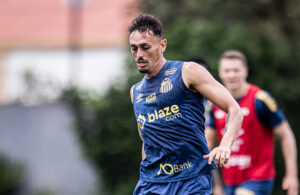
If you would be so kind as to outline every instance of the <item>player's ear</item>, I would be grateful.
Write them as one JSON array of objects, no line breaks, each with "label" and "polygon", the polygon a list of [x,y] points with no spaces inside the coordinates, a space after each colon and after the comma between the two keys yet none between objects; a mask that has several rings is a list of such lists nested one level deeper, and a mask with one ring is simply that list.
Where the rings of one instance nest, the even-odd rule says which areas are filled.
[{"label": "player's ear", "polygon": [[167,44],[167,40],[166,39],[162,39],[160,42],[161,52],[163,53],[166,49]]},{"label": "player's ear", "polygon": [[245,66],[245,78],[249,77],[248,76],[249,70],[247,66]]}]

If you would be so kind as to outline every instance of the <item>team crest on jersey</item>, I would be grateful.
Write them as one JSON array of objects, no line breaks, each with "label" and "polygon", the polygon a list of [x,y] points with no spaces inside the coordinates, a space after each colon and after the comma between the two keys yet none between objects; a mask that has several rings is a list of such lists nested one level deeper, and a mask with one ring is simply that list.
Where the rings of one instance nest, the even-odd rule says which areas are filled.
[{"label": "team crest on jersey", "polygon": [[144,128],[144,123],[145,125],[146,120],[145,116],[141,114],[140,113],[137,120],[138,126],[141,130],[142,129]]},{"label": "team crest on jersey", "polygon": [[268,95],[265,91],[264,91],[261,90],[257,92],[255,96],[257,97],[255,98],[262,100],[268,107],[272,112],[275,112],[277,109],[277,105],[274,99]]},{"label": "team crest on jersey", "polygon": [[166,76],[173,74],[177,71],[177,68],[173,68],[166,70],[164,73],[165,77]]},{"label": "team crest on jersey", "polygon": [[154,93],[150,94],[150,95],[146,97],[146,103],[152,102],[156,100],[156,93]]},{"label": "team crest on jersey", "polygon": [[173,88],[173,86],[170,78],[165,78],[161,84],[160,93],[166,93],[172,90]]},{"label": "team crest on jersey", "polygon": [[137,103],[143,100],[142,96],[143,98],[143,94],[139,94],[136,98],[136,103]]}]

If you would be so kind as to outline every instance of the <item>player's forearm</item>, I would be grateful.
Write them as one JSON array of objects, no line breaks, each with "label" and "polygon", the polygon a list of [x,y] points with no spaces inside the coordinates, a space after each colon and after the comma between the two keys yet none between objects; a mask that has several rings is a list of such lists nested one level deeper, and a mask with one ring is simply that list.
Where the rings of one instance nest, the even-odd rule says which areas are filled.
[{"label": "player's forearm", "polygon": [[243,119],[243,116],[240,108],[237,104],[228,109],[228,116],[226,128],[226,132],[225,132],[221,141],[220,146],[225,145],[223,146],[228,146],[230,149],[233,144],[235,140],[239,133]]},{"label": "player's forearm", "polygon": [[295,138],[291,130],[289,130],[284,136],[280,137],[281,146],[284,158],[285,163],[286,175],[291,176],[296,176],[297,178],[297,156],[296,143]]}]

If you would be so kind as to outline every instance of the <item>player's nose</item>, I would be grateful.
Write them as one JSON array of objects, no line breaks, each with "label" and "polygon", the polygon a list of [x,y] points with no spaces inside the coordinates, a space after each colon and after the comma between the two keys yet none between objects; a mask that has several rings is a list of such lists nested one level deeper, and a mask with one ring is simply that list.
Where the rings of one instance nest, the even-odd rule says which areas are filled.
[{"label": "player's nose", "polygon": [[137,58],[139,58],[143,57],[144,53],[141,49],[138,49],[137,52]]},{"label": "player's nose", "polygon": [[234,71],[229,71],[227,74],[228,79],[229,78],[231,78],[235,77],[235,75]]}]

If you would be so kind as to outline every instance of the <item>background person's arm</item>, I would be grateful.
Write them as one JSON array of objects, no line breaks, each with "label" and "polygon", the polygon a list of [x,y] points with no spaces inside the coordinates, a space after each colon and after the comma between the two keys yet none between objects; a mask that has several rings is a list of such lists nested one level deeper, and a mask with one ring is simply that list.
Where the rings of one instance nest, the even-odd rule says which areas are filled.
[{"label": "background person's arm", "polygon": [[192,91],[201,93],[203,95],[214,104],[224,111],[228,113],[227,130],[223,137],[219,146],[215,148],[208,154],[203,157],[209,159],[207,163],[211,164],[214,158],[216,164],[217,164],[221,167],[228,161],[231,151],[231,147],[238,134],[241,127],[243,116],[240,107],[225,87],[215,80],[208,71],[204,68],[195,63],[191,62],[187,62],[183,64],[182,72],[183,80],[186,86]]},{"label": "background person's arm", "polygon": [[285,121],[281,123],[281,124],[274,128],[274,131],[275,135],[279,137],[281,145],[283,155],[285,164],[285,175],[283,179],[282,187],[283,189],[288,191],[287,194],[290,195],[298,195],[299,191],[299,187],[297,162],[297,154],[296,143],[294,135],[287,121]]},{"label": "background person's arm", "polygon": [[205,136],[207,141],[208,147],[211,150],[217,145],[218,141],[217,135],[217,131],[213,128],[209,127],[206,127],[205,130]]},{"label": "background person's arm", "polygon": [[[223,184],[221,178],[221,177],[218,170],[216,169],[212,171],[213,183],[213,195],[224,195]],[[217,145],[218,141],[217,133],[216,129],[210,127],[206,127],[205,131],[205,135],[209,149],[211,150]]]}]

